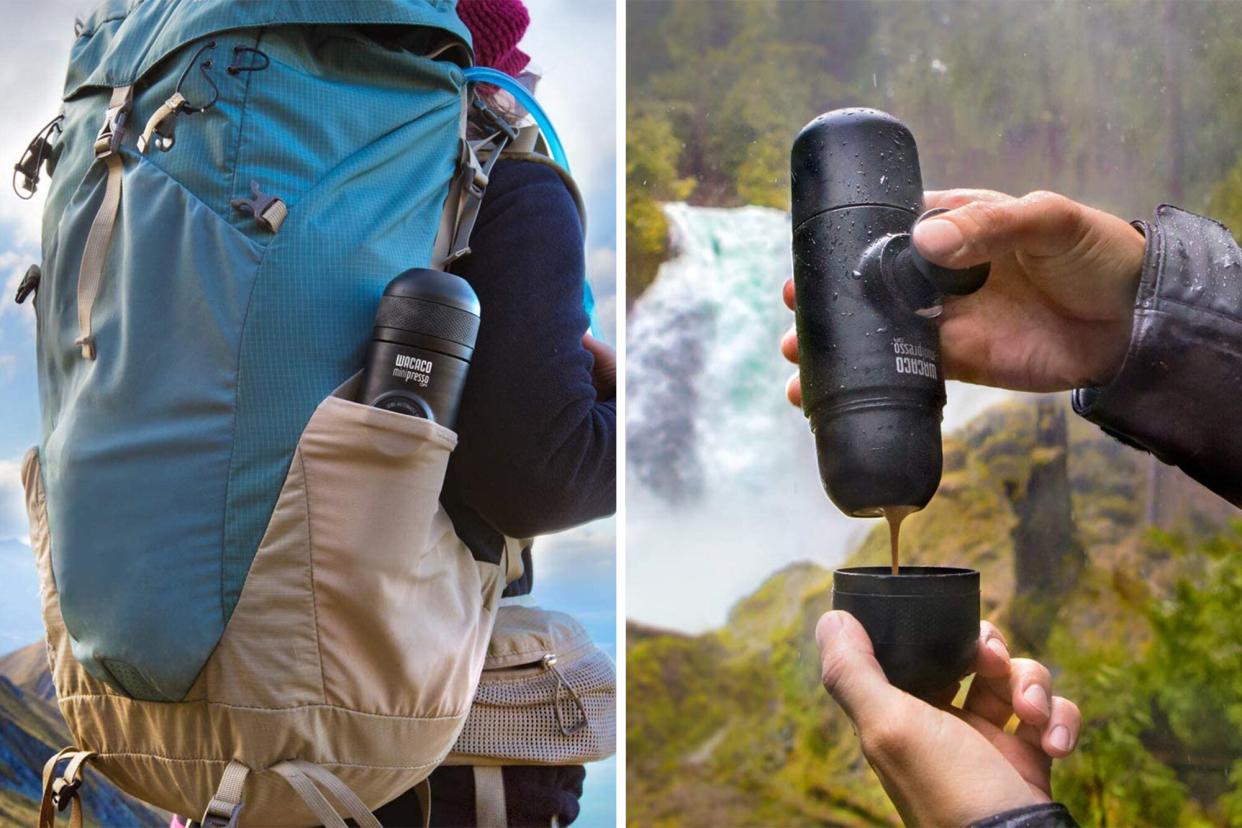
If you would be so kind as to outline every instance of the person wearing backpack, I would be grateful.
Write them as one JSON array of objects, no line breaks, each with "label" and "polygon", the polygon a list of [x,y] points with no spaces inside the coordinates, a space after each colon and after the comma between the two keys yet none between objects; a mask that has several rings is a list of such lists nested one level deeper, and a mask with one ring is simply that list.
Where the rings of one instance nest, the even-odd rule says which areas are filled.
[{"label": "person wearing backpack", "polygon": [[[613,513],[615,504],[616,441],[615,358],[611,348],[587,333],[588,319],[583,309],[583,228],[573,196],[560,173],[543,163],[503,158],[494,166],[471,241],[472,252],[456,270],[477,291],[484,316],[462,403],[458,429],[461,441],[451,460],[441,497],[460,537],[473,547],[498,548],[505,536],[530,537],[562,529]],[[509,826],[569,825],[577,817],[586,769],[576,766],[507,766],[503,771]],[[472,33],[476,65],[496,68],[531,86],[537,78],[524,71],[531,59],[517,47],[530,21],[521,0],[458,0],[458,13]],[[430,776],[433,826],[478,826],[471,766],[441,767]],[[411,791],[375,813],[385,826],[419,825],[418,797]],[[524,575],[505,590],[506,599],[530,594],[534,583],[530,546],[522,549]],[[500,112],[511,111],[513,104],[498,92],[489,102]]]},{"label": "person wearing backpack", "polygon": [[[60,114],[36,140],[22,177],[33,190],[44,163],[51,179],[44,208],[42,259],[23,280],[18,299],[34,303],[43,436],[22,467],[53,682],[74,744],[44,766],[40,826],[68,807],[80,818],[77,793],[89,764],[130,795],[208,826],[379,826],[373,810],[409,791],[428,802],[427,778],[440,764],[481,754],[463,750],[486,666],[506,663],[495,642],[533,641],[542,657],[536,685],[558,749],[516,758],[534,771],[473,774],[497,782],[510,808],[489,812],[486,823],[527,822],[509,778],[534,775],[563,756],[588,761],[612,749],[605,715],[616,688],[594,692],[570,674],[580,663],[613,678],[563,617],[501,605],[501,592],[528,593],[533,582],[529,538],[613,512],[616,417],[607,348],[588,337],[579,200],[565,169],[540,155],[537,135],[507,128],[478,105],[472,68],[471,34],[452,2],[240,4],[218,0],[141,4],[108,0],[76,25]],[[456,272],[473,285],[483,312],[456,428],[358,403],[359,375],[381,293],[397,273],[427,267]],[[531,823],[565,822],[573,806],[558,799]],[[573,768],[553,774],[573,793],[582,778]],[[499,20],[508,32],[524,14],[511,4]],[[461,823],[445,804],[440,824]]]}]

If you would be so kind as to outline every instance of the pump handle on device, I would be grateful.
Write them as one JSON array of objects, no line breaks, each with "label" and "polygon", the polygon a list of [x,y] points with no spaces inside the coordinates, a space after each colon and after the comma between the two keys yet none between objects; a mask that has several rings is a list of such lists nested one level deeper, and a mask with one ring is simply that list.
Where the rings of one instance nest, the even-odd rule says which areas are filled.
[{"label": "pump handle on device", "polygon": [[[916,270],[942,294],[955,295],[968,295],[980,289],[986,281],[990,272],[990,263],[986,262],[966,269],[951,269],[930,262],[921,255],[912,241],[908,248],[910,261]],[[948,211],[945,207],[925,211],[916,221],[915,225],[922,221]]]}]

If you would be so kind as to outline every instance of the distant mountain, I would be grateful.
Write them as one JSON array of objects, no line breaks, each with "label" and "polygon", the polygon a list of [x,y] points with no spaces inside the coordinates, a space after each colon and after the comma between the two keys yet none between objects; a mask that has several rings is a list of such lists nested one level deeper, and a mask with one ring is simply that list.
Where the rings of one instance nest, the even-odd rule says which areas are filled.
[{"label": "distant mountain", "polygon": [[[0,826],[36,825],[41,794],[41,775],[43,764],[62,747],[71,744],[71,738],[48,689],[51,685],[42,643],[37,643],[0,658]],[[81,790],[87,824],[131,828],[167,825],[167,818],[120,792],[93,770]]]},{"label": "distant mountain", "polygon": [[54,704],[56,693],[49,670],[46,648],[43,642],[39,641],[4,655],[0,655],[0,676],[5,677],[24,692]]},{"label": "distant mountain", "polygon": [[[695,637],[631,625],[627,646],[628,823],[634,827],[685,828],[716,826],[863,826],[896,824],[896,814],[860,753],[850,725],[821,690],[813,628],[819,616],[831,606],[831,572],[803,562],[782,568],[735,605],[724,628]],[[1054,626],[1081,635],[1137,622],[1125,605],[1132,593],[1163,588],[1168,560],[1146,547],[1147,459],[1069,413],[1063,399],[1046,398],[994,407],[945,441],[945,472],[941,488],[927,509],[911,517],[902,529],[903,562],[966,565],[981,570],[983,613],[1005,627],[1015,651],[1038,654]],[[1230,505],[1167,467],[1160,472],[1160,521],[1192,534],[1213,532],[1237,513]],[[848,563],[887,564],[887,528],[877,525],[850,556]]]}]

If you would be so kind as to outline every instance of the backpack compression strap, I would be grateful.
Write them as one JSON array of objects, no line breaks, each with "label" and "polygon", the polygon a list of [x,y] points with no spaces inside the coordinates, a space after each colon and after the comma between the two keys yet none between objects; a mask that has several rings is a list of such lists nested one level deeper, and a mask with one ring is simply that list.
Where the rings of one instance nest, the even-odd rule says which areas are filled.
[{"label": "backpack compression strap", "polygon": [[[358,828],[382,828],[381,824],[358,796],[340,779],[325,768],[310,762],[299,760],[286,760],[269,768],[284,779],[325,828],[346,828],[347,824],[325,795],[330,794],[345,810]],[[251,769],[233,759],[226,767],[216,793],[199,823],[202,828],[236,828],[244,805],[243,790]],[[423,817],[423,828],[428,828],[430,817],[430,784],[425,778],[416,788]]]},{"label": "backpack compression strap", "polygon": [[[38,824],[39,828],[54,828],[57,812],[70,808],[70,828],[83,828],[83,816],[78,794],[86,764],[96,756],[95,752],[80,750],[75,747],[67,747],[60,751],[45,764],[42,776],[42,794]],[[63,759],[69,759],[64,772],[59,776],[55,776],[55,768]]]},{"label": "backpack compression strap", "polygon": [[81,261],[77,289],[77,307],[79,326],[79,337],[74,343],[80,347],[84,359],[94,360],[96,355],[91,318],[94,303],[98,293],[114,229],[121,197],[123,164],[120,149],[133,100],[133,86],[114,87],[103,123],[93,146],[95,160],[105,162],[107,169],[105,194],[90,228]]},{"label": "backpack compression strap", "polygon": [[475,790],[475,824],[492,828],[503,828],[508,825],[506,796],[504,788],[502,766],[474,766],[473,771]]}]

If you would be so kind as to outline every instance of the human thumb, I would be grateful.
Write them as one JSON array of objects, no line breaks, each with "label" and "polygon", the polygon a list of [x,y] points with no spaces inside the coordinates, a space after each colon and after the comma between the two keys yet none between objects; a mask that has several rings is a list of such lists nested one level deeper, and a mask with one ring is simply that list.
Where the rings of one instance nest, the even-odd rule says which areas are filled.
[{"label": "human thumb", "polygon": [[912,241],[920,253],[929,260],[946,267],[959,268],[977,265],[1018,250],[1038,255],[1050,255],[1072,247],[1085,230],[1084,207],[1063,196],[1043,191],[1031,193],[1018,199],[978,200],[918,222],[912,230]]},{"label": "human thumb", "polygon": [[874,650],[866,632],[858,621],[850,614],[842,611],[832,611],[823,615],[817,624],[815,633],[820,649],[823,684],[825,688],[861,732],[874,724],[891,718],[904,701],[904,694],[889,683],[874,655]]}]

